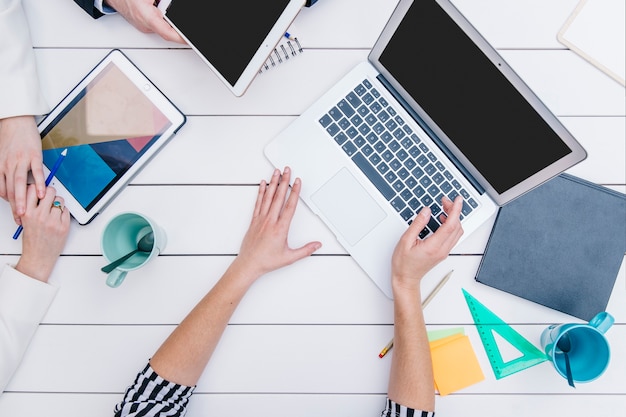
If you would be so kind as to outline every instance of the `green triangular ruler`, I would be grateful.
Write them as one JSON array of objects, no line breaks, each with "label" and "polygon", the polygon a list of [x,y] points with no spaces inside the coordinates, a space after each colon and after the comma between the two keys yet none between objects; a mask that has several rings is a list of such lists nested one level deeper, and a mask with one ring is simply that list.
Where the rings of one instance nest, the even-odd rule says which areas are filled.
[{"label": "green triangular ruler", "polygon": [[[492,368],[496,378],[499,379],[540,363],[548,359],[545,353],[541,351],[477,300],[464,289],[462,289],[466,300]],[[522,353],[523,355],[505,363],[498,348],[493,332],[495,332]]]}]

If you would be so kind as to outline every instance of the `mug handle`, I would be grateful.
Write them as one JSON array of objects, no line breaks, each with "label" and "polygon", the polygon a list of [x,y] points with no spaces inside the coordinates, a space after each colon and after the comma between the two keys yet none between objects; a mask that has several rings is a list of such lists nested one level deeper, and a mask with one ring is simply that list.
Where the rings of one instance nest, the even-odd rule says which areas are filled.
[{"label": "mug handle", "polygon": [[607,330],[613,325],[614,321],[614,317],[610,314],[606,312],[600,312],[589,321],[589,325],[595,328],[602,333],[606,333]]},{"label": "mug handle", "polygon": [[115,269],[109,273],[107,277],[106,284],[111,287],[114,288],[118,287],[123,281],[124,280],[127,273],[127,271],[123,271],[119,269]]}]

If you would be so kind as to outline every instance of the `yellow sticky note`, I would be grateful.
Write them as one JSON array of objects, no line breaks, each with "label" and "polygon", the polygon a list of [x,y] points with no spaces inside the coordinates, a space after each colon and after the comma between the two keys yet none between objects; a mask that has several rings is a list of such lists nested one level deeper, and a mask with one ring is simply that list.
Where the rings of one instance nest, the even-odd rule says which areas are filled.
[{"label": "yellow sticky note", "polygon": [[484,380],[484,375],[468,336],[457,334],[436,340],[430,343],[434,377],[436,385],[440,395],[444,396]]}]

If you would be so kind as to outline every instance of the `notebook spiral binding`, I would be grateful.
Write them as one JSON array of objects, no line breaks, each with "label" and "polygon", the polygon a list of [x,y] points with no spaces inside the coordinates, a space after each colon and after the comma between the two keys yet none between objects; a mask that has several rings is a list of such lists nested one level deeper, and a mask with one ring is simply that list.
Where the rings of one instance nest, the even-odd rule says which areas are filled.
[{"label": "notebook spiral binding", "polygon": [[302,53],[303,49],[300,44],[297,37],[292,39],[286,40],[278,44],[274,49],[259,71],[259,74],[268,71],[268,70],[277,66]]}]

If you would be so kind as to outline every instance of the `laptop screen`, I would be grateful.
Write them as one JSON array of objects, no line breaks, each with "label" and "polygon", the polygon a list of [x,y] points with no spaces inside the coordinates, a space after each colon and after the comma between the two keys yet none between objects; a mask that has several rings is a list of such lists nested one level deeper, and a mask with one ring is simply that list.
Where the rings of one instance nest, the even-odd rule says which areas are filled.
[{"label": "laptop screen", "polygon": [[[474,32],[474,42],[435,0],[420,0],[413,3],[395,31],[389,37],[388,44],[374,53],[380,53],[379,62],[383,67],[382,71],[395,87],[399,85],[423,109],[417,113],[427,121],[434,122],[451,142],[443,141],[450,147],[450,143],[462,153],[461,162],[469,162],[497,193],[501,194],[572,152],[554,127],[563,135],[569,135],[552,114],[541,116],[537,109],[549,113],[532,93],[524,95],[518,89],[530,91],[525,85],[515,87],[500,68],[505,65],[497,55],[489,57],[476,45],[487,42]],[[544,117],[555,119],[549,125]],[[518,77],[516,82],[523,84]]]}]

